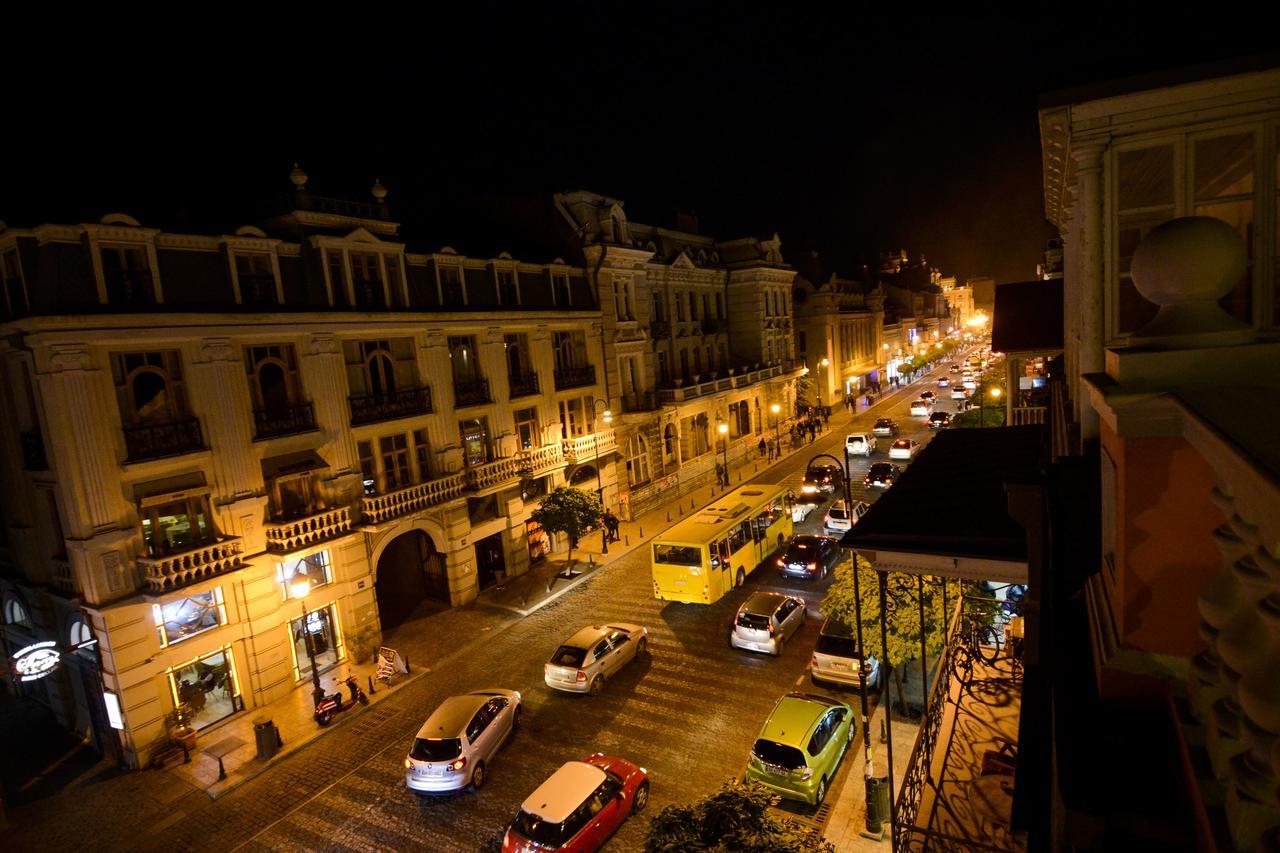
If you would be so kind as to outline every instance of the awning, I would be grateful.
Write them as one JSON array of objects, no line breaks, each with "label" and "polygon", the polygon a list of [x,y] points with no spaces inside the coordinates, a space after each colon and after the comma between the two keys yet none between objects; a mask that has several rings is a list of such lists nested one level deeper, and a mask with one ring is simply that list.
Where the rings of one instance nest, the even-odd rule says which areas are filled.
[{"label": "awning", "polygon": [[268,480],[328,467],[328,463],[314,450],[308,450],[262,459],[262,467],[264,478]]}]

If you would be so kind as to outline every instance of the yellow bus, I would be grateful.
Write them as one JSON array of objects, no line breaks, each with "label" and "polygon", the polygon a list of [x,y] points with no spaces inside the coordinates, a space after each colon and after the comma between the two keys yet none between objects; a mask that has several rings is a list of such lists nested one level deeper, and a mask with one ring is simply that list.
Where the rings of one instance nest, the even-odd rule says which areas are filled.
[{"label": "yellow bus", "polygon": [[793,526],[785,488],[776,484],[747,484],[726,493],[716,502],[673,526],[651,542],[651,553],[654,594],[657,599],[689,603],[714,603],[735,586],[741,586],[748,575],[791,537]]}]

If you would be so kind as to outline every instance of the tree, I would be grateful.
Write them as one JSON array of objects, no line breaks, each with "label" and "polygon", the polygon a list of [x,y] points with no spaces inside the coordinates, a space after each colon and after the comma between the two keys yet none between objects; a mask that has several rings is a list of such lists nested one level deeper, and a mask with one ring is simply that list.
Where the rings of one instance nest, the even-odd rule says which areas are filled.
[{"label": "tree", "polygon": [[[854,579],[854,566],[856,562],[861,596],[861,617],[863,641],[868,653],[884,663],[894,675],[899,706],[906,707],[902,683],[901,664],[920,658],[920,605],[921,583],[918,576],[902,573],[888,573],[886,579],[886,601],[888,616],[885,624],[888,643],[887,653],[881,644],[881,617],[878,574],[867,560],[855,555],[854,560],[841,563],[836,569],[835,578],[821,605],[822,614],[855,628],[857,624]],[[926,575],[923,579],[924,614],[927,626],[925,634],[925,650],[928,658],[935,658],[943,647],[951,614],[943,611],[943,585],[946,584],[946,603],[949,610],[964,592],[976,591],[976,584]]]},{"label": "tree", "polygon": [[577,545],[582,535],[600,524],[603,514],[603,508],[596,494],[571,487],[561,485],[541,500],[538,508],[529,516],[550,534],[565,533],[569,538],[569,562],[572,563],[572,551]]},{"label": "tree", "polygon": [[644,848],[647,853],[683,853],[687,851],[711,851],[715,853],[798,853],[810,851],[834,853],[834,846],[818,837],[815,832],[779,818],[769,810],[780,798],[759,782],[728,781],[717,792],[690,806],[666,806],[650,822]]}]

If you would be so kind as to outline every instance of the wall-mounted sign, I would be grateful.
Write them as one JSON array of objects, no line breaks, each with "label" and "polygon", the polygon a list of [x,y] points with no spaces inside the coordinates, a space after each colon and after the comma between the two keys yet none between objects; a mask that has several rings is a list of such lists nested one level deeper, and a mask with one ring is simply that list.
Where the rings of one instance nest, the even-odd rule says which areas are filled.
[{"label": "wall-mounted sign", "polygon": [[27,646],[19,650],[13,657],[15,668],[20,677],[20,681],[27,682],[38,680],[53,673],[61,662],[61,654],[56,647],[56,643],[52,641],[44,641]]}]

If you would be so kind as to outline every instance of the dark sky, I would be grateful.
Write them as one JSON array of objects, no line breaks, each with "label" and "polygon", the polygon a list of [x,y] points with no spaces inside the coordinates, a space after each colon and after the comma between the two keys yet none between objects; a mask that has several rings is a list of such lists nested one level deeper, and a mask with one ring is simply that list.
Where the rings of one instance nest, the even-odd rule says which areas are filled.
[{"label": "dark sky", "polygon": [[382,17],[366,23],[332,19],[230,30],[177,21],[161,36],[142,28],[123,40],[67,36],[54,52],[42,49],[8,74],[12,100],[0,174],[0,218],[14,225],[73,220],[119,208],[139,215],[145,224],[214,221],[242,224],[260,200],[288,190],[287,173],[296,159],[308,170],[315,192],[364,198],[373,176],[380,175],[419,246],[465,245],[476,224],[461,202],[494,194],[585,188],[620,197],[637,220],[672,226],[676,208],[697,212],[704,232],[723,237],[780,232],[785,252],[816,249],[828,267],[845,272],[880,249],[906,248],[962,278],[989,273],[1002,282],[1030,278],[1050,229],[1043,223],[1036,94],[1099,80],[1266,51],[1268,35],[1164,19],[1162,34],[1143,18],[1114,17],[1110,32],[1063,33],[1060,18],[1093,17],[1060,9],[1053,19],[898,18],[857,5],[805,13],[764,6],[690,3],[683,6],[545,4],[566,14],[552,19],[531,6],[474,5],[469,17]]}]

